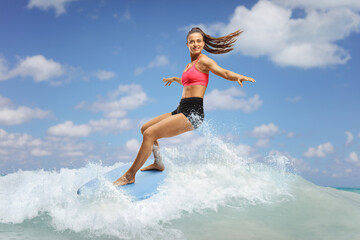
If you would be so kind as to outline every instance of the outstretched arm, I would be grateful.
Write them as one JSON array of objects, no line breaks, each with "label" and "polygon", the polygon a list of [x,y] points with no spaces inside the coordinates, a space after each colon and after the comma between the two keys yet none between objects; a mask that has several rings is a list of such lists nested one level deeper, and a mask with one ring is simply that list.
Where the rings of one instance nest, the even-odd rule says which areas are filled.
[{"label": "outstretched arm", "polygon": [[225,79],[232,81],[237,81],[240,85],[242,88],[243,86],[242,82],[245,81],[255,82],[255,80],[253,78],[247,77],[225,69],[220,67],[215,61],[209,58],[207,58],[204,62],[204,64],[206,64],[210,71],[219,76]]},{"label": "outstretched arm", "polygon": [[163,80],[161,81],[166,82],[165,86],[170,86],[173,81],[174,83],[174,81],[180,84],[181,86],[182,84],[181,79],[177,77],[172,77],[168,78],[163,78]]}]

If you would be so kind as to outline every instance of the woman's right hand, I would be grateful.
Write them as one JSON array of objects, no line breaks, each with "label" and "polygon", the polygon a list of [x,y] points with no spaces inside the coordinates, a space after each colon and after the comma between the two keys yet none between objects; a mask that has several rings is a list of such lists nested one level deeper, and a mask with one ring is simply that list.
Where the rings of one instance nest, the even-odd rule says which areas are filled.
[{"label": "woman's right hand", "polygon": [[169,77],[171,78],[163,78],[163,80],[161,81],[166,82],[165,86],[170,86],[175,80],[175,78],[173,77]]}]

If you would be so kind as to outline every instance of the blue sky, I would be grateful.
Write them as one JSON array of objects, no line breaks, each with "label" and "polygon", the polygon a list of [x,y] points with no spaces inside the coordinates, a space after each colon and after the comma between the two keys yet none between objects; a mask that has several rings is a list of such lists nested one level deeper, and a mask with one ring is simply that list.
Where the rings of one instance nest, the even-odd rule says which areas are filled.
[{"label": "blue sky", "polygon": [[[162,77],[180,76],[190,58],[185,44],[187,31],[194,26],[200,26],[210,35],[221,36],[241,28],[245,32],[239,37],[234,51],[224,55],[214,55],[204,52],[222,67],[256,79],[256,84],[245,83],[244,88],[211,74],[205,98],[205,114],[214,132],[231,143],[240,154],[259,161],[270,155],[285,156],[296,165],[299,173],[307,179],[321,185],[332,186],[360,187],[360,115],[359,104],[360,28],[360,5],[358,1],[305,1],[296,0],[250,1],[180,1],[91,1],[78,0],[45,1],[0,1],[0,173],[5,174],[20,170],[57,169],[64,167],[81,167],[92,161],[101,161],[105,164],[133,160],[141,142],[140,126],[149,119],[175,109],[181,97],[182,87],[175,83],[165,88]],[[162,145],[169,147],[202,140],[201,130],[170,139],[160,140]]]}]

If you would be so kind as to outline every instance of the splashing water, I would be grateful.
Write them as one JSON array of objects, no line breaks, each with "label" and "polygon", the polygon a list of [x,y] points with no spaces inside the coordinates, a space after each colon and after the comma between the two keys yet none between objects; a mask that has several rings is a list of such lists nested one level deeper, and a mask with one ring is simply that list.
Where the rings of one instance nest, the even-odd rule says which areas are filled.
[{"label": "splashing water", "polygon": [[199,129],[204,136],[194,143],[173,148],[162,148],[162,155],[168,175],[158,194],[143,201],[135,202],[109,184],[93,198],[81,197],[76,194],[78,187],[95,177],[122,165],[122,162],[109,167],[98,164],[91,164],[79,169],[62,169],[58,171],[20,171],[0,177],[0,239],[360,239],[358,224],[360,220],[360,195],[315,185],[294,174],[289,160],[283,156],[275,155],[266,157],[262,163],[244,156],[230,143],[226,143],[212,133],[205,121]]}]

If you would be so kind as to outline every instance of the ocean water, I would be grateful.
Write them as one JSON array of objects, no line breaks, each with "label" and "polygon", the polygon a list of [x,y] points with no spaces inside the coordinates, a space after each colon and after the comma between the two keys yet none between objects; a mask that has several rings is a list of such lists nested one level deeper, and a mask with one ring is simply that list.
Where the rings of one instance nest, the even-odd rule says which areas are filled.
[{"label": "ocean water", "polygon": [[352,192],[360,194],[360,188],[345,188],[337,187],[335,188],[340,190]]},{"label": "ocean water", "polygon": [[99,164],[91,164],[79,169],[62,169],[58,171],[20,171],[0,177],[0,239],[29,240],[51,239],[56,240],[73,240],[92,239],[96,240],[125,239],[230,239],[265,240],[270,239],[283,240],[340,239],[353,240],[360,239],[360,194],[333,188],[317,186],[298,175],[292,164],[286,157],[278,155],[264,157],[261,161],[248,158],[237,147],[205,132],[205,137],[200,139],[196,144],[174,148],[163,148],[162,153],[168,176],[156,195],[148,199],[136,202],[110,184],[94,197],[77,196],[76,191],[83,184],[95,177],[123,164],[119,163],[112,166],[103,166]]}]

